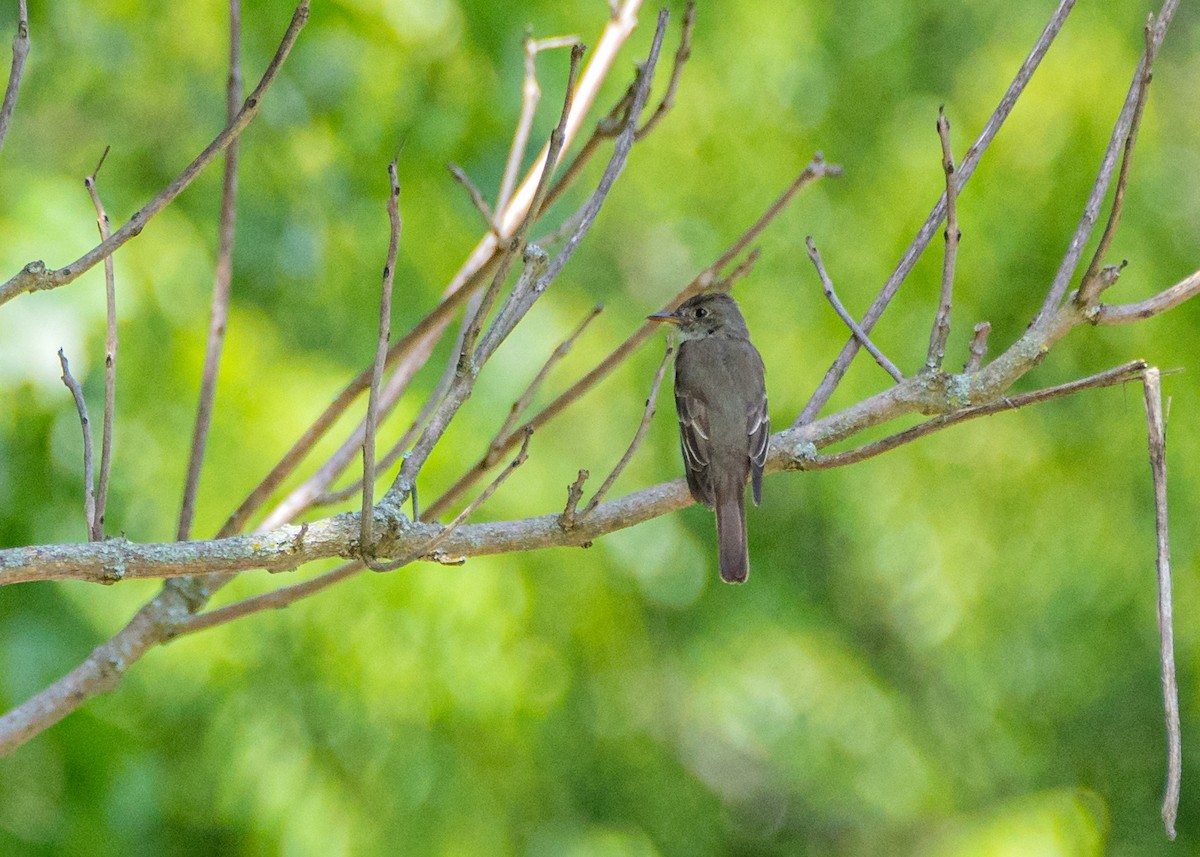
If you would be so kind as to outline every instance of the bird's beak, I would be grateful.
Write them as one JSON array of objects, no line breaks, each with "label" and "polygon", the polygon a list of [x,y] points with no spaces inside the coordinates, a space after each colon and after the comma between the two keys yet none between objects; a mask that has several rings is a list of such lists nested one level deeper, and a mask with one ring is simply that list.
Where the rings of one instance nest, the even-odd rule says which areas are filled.
[{"label": "bird's beak", "polygon": [[655,322],[666,323],[678,326],[680,322],[679,318],[672,313],[668,312],[661,312],[647,316],[647,319]]}]

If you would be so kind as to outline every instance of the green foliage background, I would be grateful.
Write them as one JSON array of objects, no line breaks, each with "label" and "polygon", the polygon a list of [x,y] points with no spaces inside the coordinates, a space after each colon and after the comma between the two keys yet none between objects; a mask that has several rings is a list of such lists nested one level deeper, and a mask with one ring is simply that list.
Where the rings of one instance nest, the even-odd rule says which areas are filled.
[{"label": "green foliage background", "polygon": [[[360,577],[310,601],[195,636],[150,653],[120,685],[0,763],[0,851],[6,854],[829,855],[1130,855],[1200,853],[1200,655],[1197,566],[1199,306],[1131,327],[1076,330],[1021,386],[1061,382],[1138,357],[1182,372],[1164,380],[1173,401],[1169,455],[1185,763],[1180,843],[1168,847],[1158,821],[1164,754],[1154,601],[1153,514],[1140,387],[1100,391],[965,425],[851,469],[770,477],[763,506],[750,512],[753,580],[741,589],[718,584],[710,514],[696,508],[599,540],[591,550],[554,550]],[[814,234],[846,305],[860,315],[928,212],[942,182],[934,118],[944,102],[961,158],[1052,11],[1049,0],[788,2],[700,3],[694,49],[673,113],[635,153],[588,240],[526,325],[503,348],[427,470],[421,491],[431,498],[473,460],[547,353],[597,301],[608,308],[551,378],[545,397],[560,391],[722,251],[819,148],[847,174],[807,191],[762,240],[763,258],[737,291],[766,362],[774,423],[789,424],[846,338],[803,255],[803,236]],[[453,159],[490,193],[497,186],[519,102],[522,33],[577,33],[594,45],[607,14],[602,0],[513,4],[460,0],[322,1],[243,144],[234,307],[195,533],[207,536],[370,354],[387,231],[385,165],[399,145],[404,227],[393,330],[404,330],[431,306],[482,230],[477,215],[442,166]],[[96,242],[84,177],[111,143],[99,189],[120,224],[199,152],[222,123],[226,22],[220,1],[33,2],[31,56],[14,126],[0,159],[0,277],[36,257],[61,266]],[[961,365],[971,324],[990,319],[994,351],[1018,337],[1042,299],[1076,221],[1140,50],[1146,2],[1081,3],[961,201],[963,240],[949,366]],[[121,346],[110,532],[152,542],[173,536],[206,332],[220,177],[213,168],[117,256]],[[79,427],[54,356],[64,346],[98,413],[102,387],[103,287],[99,268],[68,288],[18,299],[0,309],[0,546],[82,540]],[[1131,261],[1111,299],[1136,300],[1181,279],[1200,262],[1200,17],[1184,3],[1158,66],[1114,258]],[[56,679],[121,626],[157,586],[34,584],[0,590],[0,703],[7,709]],[[533,440],[531,460],[480,513],[506,519],[558,510],[577,468],[606,473],[632,436],[661,344],[655,343]],[[908,371],[924,358],[941,264],[935,245],[886,316],[876,341]],[[617,490],[633,490],[680,474],[674,421],[665,395],[649,439]],[[245,77],[257,80],[287,22],[289,3],[264,0],[245,9]],[[567,56],[542,55],[539,140],[556,117]],[[648,46],[655,7],[648,7],[600,103],[612,103]],[[861,357],[833,403],[844,406],[887,383],[879,369]],[[441,371],[438,355],[383,434],[404,429]],[[285,582],[249,573],[220,596],[223,602]],[[12,33],[16,3],[3,4],[0,32]]]}]

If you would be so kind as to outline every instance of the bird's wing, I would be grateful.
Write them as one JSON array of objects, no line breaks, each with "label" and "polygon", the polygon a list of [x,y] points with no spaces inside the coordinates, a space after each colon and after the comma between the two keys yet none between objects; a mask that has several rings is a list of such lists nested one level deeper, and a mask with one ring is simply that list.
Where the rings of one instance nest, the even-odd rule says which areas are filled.
[{"label": "bird's wing", "polygon": [[696,500],[711,506],[713,501],[712,487],[708,476],[709,454],[708,409],[703,401],[697,397],[676,390],[676,403],[686,475],[690,491]]},{"label": "bird's wing", "polygon": [[761,487],[763,472],[766,460],[770,433],[769,428],[768,403],[764,388],[760,397],[752,398],[748,404],[747,415],[747,433],[749,437],[749,451],[753,497],[757,506],[761,500]]}]

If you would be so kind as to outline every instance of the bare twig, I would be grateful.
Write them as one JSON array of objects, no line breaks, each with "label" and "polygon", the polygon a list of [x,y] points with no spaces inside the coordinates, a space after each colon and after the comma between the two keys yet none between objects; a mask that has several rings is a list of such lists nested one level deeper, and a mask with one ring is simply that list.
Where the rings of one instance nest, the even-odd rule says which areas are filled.
[{"label": "bare twig", "polygon": [[[377,463],[376,468],[377,473],[390,467],[405,454],[445,396],[456,374],[462,339],[482,295],[476,291],[468,301],[463,321],[442,374],[438,382],[407,430],[393,444]],[[339,503],[361,492],[362,481],[361,477],[345,487],[317,496],[311,502],[312,507]],[[414,503],[414,521],[417,516]]]},{"label": "bare twig", "polygon": [[572,333],[557,346],[523,392],[511,407],[508,415],[493,440],[493,445],[500,439],[508,436],[513,430],[517,422],[532,402],[549,373],[558,362],[567,355],[577,340],[603,309],[603,305],[597,304],[589,312]]},{"label": "bare twig", "polygon": [[1149,450],[1155,497],[1156,561],[1158,583],[1158,619],[1160,634],[1161,675],[1168,748],[1168,771],[1162,809],[1162,815],[1167,836],[1172,840],[1176,838],[1175,823],[1179,805],[1182,758],[1179,705],[1173,639],[1172,579],[1171,574],[1168,529],[1166,443],[1159,370],[1151,366],[1144,371],[1143,379]]},{"label": "bare twig", "polygon": [[382,281],[376,354],[369,391],[367,413],[364,423],[362,454],[363,463],[360,549],[365,557],[372,556],[374,540],[372,531],[375,471],[375,433],[378,416],[380,386],[391,333],[391,311],[395,269],[402,225],[398,202],[400,191],[396,159],[388,164],[389,192],[387,207],[390,227],[389,240]]},{"label": "bare twig", "polygon": [[606,495],[630,461],[643,440],[655,412],[658,391],[674,348],[668,344],[653,379],[642,417],[633,439],[622,457],[612,471],[597,490],[595,494],[578,516],[572,516],[573,523],[581,518],[585,518],[593,512]]},{"label": "bare twig", "polygon": [[729,292],[737,281],[748,275],[753,269],[761,253],[761,248],[754,247],[737,265],[726,274],[713,281],[712,288],[715,291]]},{"label": "bare twig", "polygon": [[684,67],[691,55],[691,41],[695,25],[695,0],[688,0],[683,17],[680,42],[675,55],[671,76],[663,96],[655,110],[636,133],[635,139],[640,140],[653,131],[658,124],[674,105],[675,97]]},{"label": "bare twig", "polygon": [[1200,291],[1200,269],[1173,286],[1151,297],[1139,302],[1120,305],[1101,305],[1091,319],[1096,325],[1120,325],[1152,317],[1172,309],[1190,298]]},{"label": "bare twig", "polygon": [[[1096,179],[1080,220],[1042,306],[1035,320],[1045,317],[1061,303],[1077,268],[1084,249],[1097,220],[1113,174],[1119,153],[1124,152],[1120,182],[1124,182],[1135,143],[1137,130],[1154,60],[1178,5],[1178,0],[1165,0],[1157,19],[1152,16],[1146,31],[1146,48],[1136,69],[1127,95],[1115,124]],[[1102,257],[1106,252],[1119,218],[1124,192],[1123,187],[1119,185],[1104,237],[1087,273],[1093,280]],[[1086,297],[1093,292],[1093,284],[1087,281],[1080,295]]]},{"label": "bare twig", "polygon": [[73,396],[81,424],[83,440],[84,490],[84,506],[86,524],[90,541],[99,540],[94,535],[95,529],[96,509],[94,492],[93,445],[90,430],[90,424],[86,402],[81,387],[70,372],[68,362],[63,349],[59,349],[58,354],[62,370],[62,380]]},{"label": "bare twig", "polygon": [[868,335],[849,313],[838,298],[831,279],[826,270],[819,252],[812,237],[808,235],[806,242],[809,257],[815,267],[822,284],[823,292],[837,314],[852,332],[855,337],[868,351],[880,366],[898,383],[903,380],[903,374],[870,339]]},{"label": "bare twig", "polygon": [[27,0],[18,0],[18,14],[17,31],[12,44],[13,55],[8,82],[3,100],[0,104],[0,151],[2,151],[17,99],[24,68],[30,47]]},{"label": "bare twig", "polygon": [[362,560],[355,560],[305,581],[241,600],[219,608],[188,616],[172,628],[169,639],[209,629],[249,615],[271,609],[283,609],[298,601],[324,590],[365,570]]},{"label": "bare twig", "polygon": [[[1045,28],[979,135],[964,157],[956,174],[956,186],[959,194],[968,182],[986,150],[1008,117],[1027,84],[1064,24],[1076,0],[1060,0]],[[945,196],[944,192],[934,206],[925,222],[864,316],[862,323],[863,330],[869,333],[927,247],[945,215]],[[796,428],[812,422],[832,396],[858,350],[860,342],[852,335],[793,424]]]},{"label": "bare twig", "polygon": [[1075,299],[1086,306],[1096,301],[1106,285],[1101,275],[1103,262],[1109,251],[1121,216],[1133,155],[1152,76],[1151,66],[1156,48],[1152,43],[1153,23],[1152,17],[1145,30],[1146,44],[1146,57],[1138,87],[1135,105],[1128,132],[1125,137],[1117,183],[1107,221],[1096,250],[1082,279]]},{"label": "bare twig", "polygon": [[[381,410],[386,410],[396,401],[416,373],[427,361],[449,322],[450,314],[440,310],[456,308],[491,272],[502,254],[497,233],[489,230],[481,239],[446,287],[439,310],[394,346],[389,353],[389,365],[394,355],[401,355],[381,398]],[[607,24],[583,72],[573,98],[571,115],[565,127],[564,148],[569,147],[591,106],[620,49],[636,26],[641,0],[625,0]],[[351,461],[361,442],[361,434],[356,432],[307,480],[287,497],[264,523],[273,525],[291,519],[321,495]],[[235,532],[246,517],[262,504],[329,426],[315,424],[276,467],[239,510],[240,521],[230,520]],[[500,233],[506,233],[516,227],[526,215],[545,162],[545,150],[536,159],[505,209],[496,212]],[[348,402],[341,395],[322,415],[318,422],[336,419]],[[370,375],[368,371],[353,382],[361,393]],[[349,400],[356,396],[348,390]]]},{"label": "bare twig", "polygon": [[942,162],[946,187],[945,194],[946,206],[945,251],[939,304],[932,330],[925,368],[931,371],[940,370],[944,359],[945,348],[950,332],[953,286],[958,245],[961,235],[958,227],[956,182],[954,178],[955,168],[949,135],[950,127],[943,108],[939,108],[937,129],[942,151]]},{"label": "bare twig", "polygon": [[591,474],[587,469],[580,469],[577,474],[577,478],[568,488],[568,498],[563,512],[559,518],[559,526],[565,530],[569,530],[575,526],[578,514],[578,505],[582,498],[584,484]]},{"label": "bare twig", "polygon": [[978,371],[986,355],[991,328],[990,322],[983,321],[974,325],[973,334],[969,347],[969,357],[963,369],[964,373],[972,373]]},{"label": "bare twig", "polygon": [[[211,424],[217,381],[227,326],[232,277],[233,256],[236,226],[239,142],[234,138],[225,151],[220,216],[218,228],[218,256],[215,268],[209,327],[194,428],[176,537],[183,541],[190,537],[202,468]],[[240,59],[241,29],[240,0],[229,0],[229,65],[226,89],[226,113],[229,124],[235,121],[242,101],[243,84]]]},{"label": "bare twig", "polygon": [[479,189],[461,167],[451,161],[447,166],[455,180],[466,189],[473,205],[480,214],[489,230],[496,230],[497,228],[494,214]]},{"label": "bare twig", "polygon": [[[110,256],[105,259],[106,309],[105,386],[100,467],[98,485],[96,492],[94,513],[90,520],[90,539],[94,541],[103,538],[109,480],[110,476],[115,403],[115,378],[118,340],[117,342],[115,280],[113,260]],[[109,152],[110,147],[106,147],[93,173],[85,178],[85,186],[89,193],[97,215],[98,230],[102,241],[109,237],[109,219],[98,193],[96,185],[96,177]]]},{"label": "bare twig", "polygon": [[41,260],[31,262],[0,287],[0,305],[22,293],[58,288],[73,281],[142,231],[148,221],[175,199],[218,154],[237,138],[258,113],[263,95],[272,83],[294,44],[309,16],[309,0],[301,0],[280,45],[258,84],[240,109],[235,120],[227,125],[205,149],[174,180],[107,239],[67,266],[55,270],[47,269]]}]

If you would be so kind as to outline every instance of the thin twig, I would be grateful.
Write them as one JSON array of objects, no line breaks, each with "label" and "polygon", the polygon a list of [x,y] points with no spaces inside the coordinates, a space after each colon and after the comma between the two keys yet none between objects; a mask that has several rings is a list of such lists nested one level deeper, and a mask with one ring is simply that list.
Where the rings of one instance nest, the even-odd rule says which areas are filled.
[{"label": "thin twig", "polygon": [[666,90],[656,109],[635,134],[635,139],[640,140],[653,131],[658,124],[674,105],[675,97],[681,78],[683,69],[691,55],[691,42],[695,24],[695,0],[688,0],[683,16],[680,42],[675,55],[671,76]]},{"label": "thin twig", "polygon": [[22,293],[58,288],[73,281],[141,232],[147,222],[176,198],[216,156],[238,137],[259,112],[262,99],[291,50],[309,16],[309,0],[301,0],[277,51],[255,89],[245,101],[234,121],[228,124],[214,139],[174,180],[107,239],[75,261],[60,269],[48,270],[40,260],[31,262],[0,287],[0,305]]},{"label": "thin twig", "polygon": [[390,227],[389,242],[382,279],[376,355],[370,384],[362,447],[363,465],[360,550],[367,556],[371,556],[374,542],[372,533],[375,472],[375,434],[378,415],[380,386],[391,333],[391,311],[395,269],[402,226],[398,203],[400,191],[396,160],[392,159],[387,168],[390,186],[387,207]]},{"label": "thin twig", "polygon": [[603,309],[603,305],[597,304],[588,313],[572,333],[555,348],[526,388],[511,407],[509,413],[493,441],[506,437],[512,432],[521,416],[532,402],[549,373],[558,362],[567,355],[577,340]]},{"label": "thin twig", "polygon": [[582,498],[584,484],[591,474],[587,469],[580,469],[577,474],[577,478],[568,488],[568,498],[563,512],[559,518],[559,526],[565,530],[570,530],[575,526],[578,514],[578,505]]},{"label": "thin twig", "polygon": [[630,444],[625,453],[580,514],[573,517],[573,521],[585,518],[593,512],[606,495],[626,467],[641,444],[655,412],[658,391],[674,348],[669,344],[655,373],[640,423]]},{"label": "thin twig", "polygon": [[[106,310],[105,384],[100,467],[98,485],[96,492],[94,513],[90,521],[90,539],[94,541],[103,539],[107,497],[111,466],[112,443],[114,428],[116,362],[118,343],[117,337],[114,262],[110,255],[105,260]],[[110,233],[109,219],[98,193],[96,178],[109,152],[107,145],[94,171],[83,180],[96,210],[98,230],[102,241],[108,238]]]},{"label": "thin twig", "polygon": [[[1121,174],[1122,183],[1126,177],[1154,60],[1178,5],[1178,0],[1165,0],[1157,19],[1152,16],[1146,30],[1146,46],[1117,119],[1102,159],[1100,168],[1079,223],[1034,323],[1049,315],[1062,301],[1077,268],[1085,246],[1093,230],[1113,175],[1119,152],[1124,152]],[[1087,271],[1093,281],[1101,259],[1106,252],[1119,219],[1125,189],[1119,186],[1101,244]],[[1093,291],[1093,284],[1085,275],[1085,288],[1080,289],[1081,297],[1088,297]]]},{"label": "thin twig", "polygon": [[174,627],[168,639],[172,639],[225,624],[240,618],[270,609],[282,609],[364,571],[365,567],[361,561],[355,560],[323,573],[303,582],[286,586],[218,608],[189,616]]},{"label": "thin twig", "polygon": [[526,430],[523,435],[523,440],[518,454],[500,474],[448,524],[433,537],[405,556],[387,563],[368,563],[368,567],[377,572],[391,572],[423,557],[429,556],[483,504],[487,501],[504,482],[527,460],[529,442],[533,434],[533,430]]},{"label": "thin twig", "polygon": [[1153,17],[1145,30],[1147,61],[1143,69],[1135,107],[1128,133],[1125,138],[1117,184],[1106,224],[1095,252],[1083,277],[1075,299],[1086,307],[1095,303],[1108,284],[1102,274],[1102,264],[1110,249],[1121,215],[1134,151],[1152,76],[1150,66],[1155,48],[1152,43],[1153,23]]},{"label": "thin twig", "polygon": [[807,236],[806,243],[809,257],[815,267],[822,284],[824,294],[841,320],[849,327],[855,337],[867,350],[880,366],[898,383],[903,380],[903,374],[870,339],[868,335],[849,313],[838,298],[831,279],[826,270],[812,236]]},{"label": "thin twig", "polygon": [[484,198],[482,193],[461,167],[451,161],[447,166],[453,177],[467,191],[473,205],[480,214],[489,230],[497,230],[494,213]]},{"label": "thin twig", "polygon": [[1143,377],[1145,407],[1147,418],[1148,442],[1155,498],[1155,511],[1158,620],[1160,635],[1161,676],[1168,747],[1167,778],[1162,807],[1162,816],[1167,836],[1171,841],[1176,838],[1175,824],[1179,805],[1182,761],[1180,719],[1173,636],[1173,603],[1168,528],[1166,442],[1159,369],[1152,367],[1145,369]]},{"label": "thin twig", "polygon": [[748,275],[753,269],[761,253],[761,248],[754,247],[737,265],[726,274],[717,278],[713,283],[711,288],[715,291],[730,292],[737,281]]},{"label": "thin twig", "polygon": [[17,31],[12,44],[13,57],[3,102],[0,102],[0,151],[2,151],[17,99],[24,68],[30,47],[27,0],[18,0],[18,14]]},{"label": "thin twig", "polygon": [[1189,299],[1200,291],[1200,269],[1180,282],[1161,292],[1140,302],[1118,305],[1101,305],[1091,319],[1094,324],[1105,325],[1121,325],[1155,316],[1174,308]]},{"label": "thin twig", "polygon": [[931,334],[926,363],[926,368],[931,371],[940,370],[944,359],[945,348],[950,333],[953,287],[958,246],[961,236],[958,226],[957,207],[957,196],[954,160],[949,136],[950,126],[943,109],[939,108],[937,129],[942,151],[942,164],[945,177],[946,225],[944,233],[945,247],[940,299]]},{"label": "thin twig", "polygon": [[[1060,0],[1059,4],[978,137],[966,153],[956,173],[956,186],[959,194],[968,182],[986,150],[1006,120],[1054,40],[1062,28],[1076,0]],[[870,332],[928,246],[945,215],[945,196],[944,192],[934,206],[925,222],[865,314],[862,323],[863,331]],[[860,347],[858,339],[852,336],[843,348],[794,422],[795,427],[811,423],[830,399]]]},{"label": "thin twig", "polygon": [[[235,138],[225,151],[221,203],[218,230],[218,256],[215,268],[208,335],[192,440],[176,537],[182,541],[190,537],[202,468],[211,424],[218,376],[226,333],[232,281],[233,257],[236,229],[239,141]],[[240,0],[229,0],[229,65],[226,89],[226,111],[228,123],[235,121],[242,100],[243,84],[241,68],[241,27]]]},{"label": "thin twig", "polygon": [[986,355],[991,328],[990,322],[983,321],[974,325],[973,334],[969,347],[969,357],[963,369],[964,373],[973,373],[979,370]]},{"label": "thin twig", "polygon": [[81,424],[83,440],[84,490],[84,506],[86,526],[91,542],[99,539],[93,535],[95,529],[96,509],[94,491],[93,446],[90,430],[90,423],[86,402],[81,387],[70,372],[68,362],[63,349],[59,348],[58,354],[62,370],[62,380],[73,396]]},{"label": "thin twig", "polygon": [[[406,431],[398,438],[376,464],[376,473],[388,469],[405,454],[447,393],[456,374],[459,350],[463,336],[481,296],[476,290],[468,301],[463,322],[459,328],[459,332],[453,344],[445,367],[437,383]],[[354,496],[361,492],[362,481],[361,477],[344,488],[322,494],[311,501],[311,507],[337,504]],[[414,509],[413,519],[417,517]]]}]

